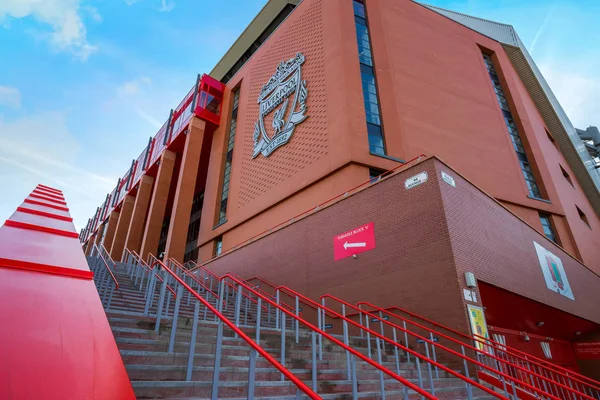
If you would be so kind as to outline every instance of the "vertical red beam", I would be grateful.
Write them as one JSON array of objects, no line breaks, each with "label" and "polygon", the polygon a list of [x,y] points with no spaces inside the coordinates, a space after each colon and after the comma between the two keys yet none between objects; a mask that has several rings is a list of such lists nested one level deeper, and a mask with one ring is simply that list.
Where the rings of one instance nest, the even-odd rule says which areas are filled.
[{"label": "vertical red beam", "polygon": [[0,399],[87,399],[118,400],[135,399],[133,391],[93,281],[68,209],[60,191],[40,185],[0,228],[0,333]]}]

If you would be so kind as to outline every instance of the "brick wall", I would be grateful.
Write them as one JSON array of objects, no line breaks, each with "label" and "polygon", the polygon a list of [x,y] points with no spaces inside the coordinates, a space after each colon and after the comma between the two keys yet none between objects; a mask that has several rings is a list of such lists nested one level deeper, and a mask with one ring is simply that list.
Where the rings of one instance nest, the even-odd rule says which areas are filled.
[{"label": "brick wall", "polygon": [[[277,284],[286,285],[314,299],[325,293],[330,293],[351,302],[366,300],[382,306],[399,305],[456,329],[467,331],[466,308],[462,299],[463,273],[470,270],[481,280],[596,322],[600,321],[597,293],[600,282],[598,277],[504,208],[439,161],[428,159],[314,214],[210,262],[207,266],[218,274],[233,272],[243,277],[260,276]],[[533,247],[533,239],[561,258],[575,296],[574,302],[547,289]],[[334,262],[333,236],[374,221],[376,249]],[[405,189],[403,180],[423,171],[428,172],[428,181],[411,189]],[[455,188],[438,179],[442,170],[453,176],[456,182]]]}]

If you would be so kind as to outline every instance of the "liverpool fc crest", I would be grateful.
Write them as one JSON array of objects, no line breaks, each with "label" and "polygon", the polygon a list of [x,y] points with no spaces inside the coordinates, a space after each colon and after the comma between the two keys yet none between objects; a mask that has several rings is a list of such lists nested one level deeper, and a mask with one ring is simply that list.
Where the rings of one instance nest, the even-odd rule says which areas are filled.
[{"label": "liverpool fc crest", "polygon": [[[258,103],[260,108],[258,121],[256,121],[253,137],[254,144],[253,159],[260,154],[267,158],[273,151],[289,142],[294,132],[296,126],[305,120],[307,91],[306,81],[302,80],[301,67],[305,60],[303,53],[297,53],[295,57],[287,61],[282,61],[278,66],[275,73],[263,87],[258,98]],[[270,128],[268,132],[267,128],[269,124],[265,121],[270,121]]]}]

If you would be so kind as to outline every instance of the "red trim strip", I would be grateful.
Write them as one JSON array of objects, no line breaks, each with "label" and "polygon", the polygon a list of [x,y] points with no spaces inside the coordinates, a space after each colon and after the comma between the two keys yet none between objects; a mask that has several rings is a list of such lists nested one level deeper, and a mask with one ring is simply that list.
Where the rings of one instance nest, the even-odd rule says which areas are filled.
[{"label": "red trim strip", "polygon": [[93,279],[94,274],[90,271],[80,270],[50,265],[10,259],[0,258],[0,267],[5,267],[39,272],[54,275],[65,276],[89,280]]},{"label": "red trim strip", "polygon": [[46,189],[47,190],[55,192],[62,195],[62,191],[48,186],[42,184],[38,184],[38,186],[37,187]]},{"label": "red trim strip", "polygon": [[17,211],[41,216],[55,219],[70,222],[74,221],[71,217],[54,214],[38,210],[21,207],[17,207]]},{"label": "red trim strip", "polygon": [[67,207],[63,207],[56,205],[46,203],[35,200],[27,199],[25,199],[24,202],[26,203],[39,205],[44,206],[55,209],[69,212],[69,210]]},{"label": "red trim strip", "polygon": [[53,228],[32,224],[17,221],[7,220],[4,225],[17,228],[24,229],[39,231],[52,234],[73,238],[77,238],[80,236],[76,232],[72,232]]},{"label": "red trim strip", "polygon": [[53,202],[64,205],[68,204],[67,203],[61,200],[59,200],[49,197],[36,194],[32,192],[30,195],[30,197],[37,198]]},{"label": "red trim strip", "polygon": [[38,188],[37,188],[31,193],[34,194],[47,196],[54,199],[62,201],[65,201],[64,197],[60,195],[56,194],[54,194],[51,192],[46,191]]}]

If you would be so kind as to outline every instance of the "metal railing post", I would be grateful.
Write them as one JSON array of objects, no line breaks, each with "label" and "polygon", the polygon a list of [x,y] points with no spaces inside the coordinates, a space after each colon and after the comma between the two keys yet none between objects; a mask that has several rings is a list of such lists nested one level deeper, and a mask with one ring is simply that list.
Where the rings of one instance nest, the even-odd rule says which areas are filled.
[{"label": "metal railing post", "polygon": [[260,296],[258,299],[257,313],[256,318],[256,333],[255,340],[257,344],[260,344],[260,340],[261,320],[261,315],[262,299]]},{"label": "metal railing post", "polygon": [[177,290],[177,295],[172,323],[171,333],[170,338],[168,352],[173,353],[175,342],[177,326],[181,299],[182,294],[183,290],[183,286],[180,285]]},{"label": "metal railing post", "polygon": [[435,395],[435,391],[433,379],[433,375],[430,361],[430,356],[429,347],[427,342],[424,342],[426,353],[428,372],[429,377],[430,381],[431,393],[434,397]]},{"label": "metal railing post", "polygon": [[[280,329],[280,311],[278,307],[275,307],[275,312],[276,316],[275,321],[276,319],[276,329]],[[280,305],[280,292],[278,288],[276,291],[276,304],[279,305]]]},{"label": "metal railing post", "polygon": [[221,354],[223,334],[223,321],[219,320],[218,326],[216,347],[214,368],[213,375],[213,380],[211,400],[218,400],[219,378],[220,367],[221,361]]},{"label": "metal railing post", "polygon": [[[349,347],[348,326],[347,322],[345,318],[346,314],[345,304],[342,304],[342,308],[343,324],[343,328],[344,344]],[[350,352],[347,350],[345,351],[346,355],[347,379],[351,381],[351,367]]]},{"label": "metal railing post", "polygon": [[159,298],[157,306],[157,313],[155,327],[155,333],[159,333],[160,328],[161,316],[163,309],[163,305],[165,293],[167,285],[167,281],[166,276],[163,280],[161,287],[160,292]]},{"label": "metal railing post", "polygon": [[[385,384],[384,380],[383,371],[380,370],[379,373],[380,382],[381,396],[381,400],[385,400]],[[381,349],[380,345],[380,341],[379,337],[376,337],[377,354],[378,360],[379,365],[382,365]]]},{"label": "metal railing post", "polygon": [[[299,319],[296,319],[295,322],[296,327],[295,332],[295,339],[297,345],[299,342]],[[297,295],[295,297],[295,314],[297,318],[299,315],[299,299]]]},{"label": "metal railing post", "polygon": [[[285,335],[286,331],[285,326],[286,314],[283,312],[281,312],[281,321],[282,325],[280,326],[284,327],[281,330],[281,345],[280,349],[281,353],[281,364],[285,366],[285,358],[286,360],[285,351]],[[281,381],[283,381],[285,377],[283,376],[285,375],[281,374]]]},{"label": "metal railing post", "polygon": [[192,377],[194,361],[196,342],[197,331],[199,311],[200,302],[197,299],[194,306],[194,316],[191,335],[187,367],[186,374],[186,381],[191,381]]},{"label": "metal railing post", "polygon": [[[430,339],[432,343],[431,345],[432,349],[433,356],[433,360],[437,363],[437,359],[436,354],[434,336],[433,338],[433,334],[430,330]],[[435,367],[436,378],[439,379],[439,371],[437,365],[433,367]]]},{"label": "metal railing post", "polygon": [[[396,345],[395,344],[394,349],[395,361],[397,374],[400,375],[400,368],[399,357],[398,346]],[[394,326],[392,330],[393,334],[393,339],[394,343],[398,343],[397,342],[396,328]]]},{"label": "metal railing post", "polygon": [[356,358],[353,354],[351,357],[352,369],[352,386],[353,400],[357,400],[358,398],[358,386],[356,368]]},{"label": "metal railing post", "polygon": [[312,390],[316,392],[317,390],[317,370],[316,349],[316,332],[312,330],[311,335],[311,349],[312,371]]}]

